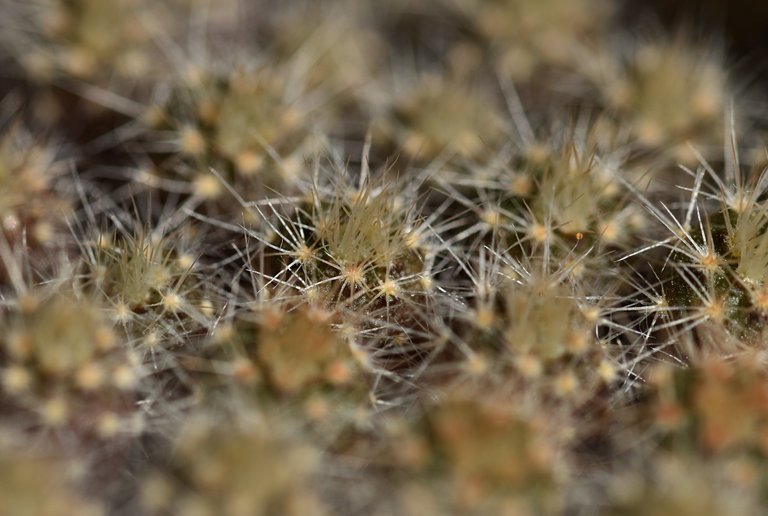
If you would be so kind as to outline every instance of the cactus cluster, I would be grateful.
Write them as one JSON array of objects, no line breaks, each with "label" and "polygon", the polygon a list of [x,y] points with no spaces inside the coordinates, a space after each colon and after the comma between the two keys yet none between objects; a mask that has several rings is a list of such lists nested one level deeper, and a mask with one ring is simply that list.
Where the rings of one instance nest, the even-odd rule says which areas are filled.
[{"label": "cactus cluster", "polygon": [[188,0],[5,0],[0,27],[0,338],[0,514],[49,515],[67,507],[79,514],[300,515],[413,514],[756,514],[768,511],[768,346],[768,193],[762,100],[722,46],[685,30],[629,29],[623,20],[637,5],[603,0],[236,1]]}]

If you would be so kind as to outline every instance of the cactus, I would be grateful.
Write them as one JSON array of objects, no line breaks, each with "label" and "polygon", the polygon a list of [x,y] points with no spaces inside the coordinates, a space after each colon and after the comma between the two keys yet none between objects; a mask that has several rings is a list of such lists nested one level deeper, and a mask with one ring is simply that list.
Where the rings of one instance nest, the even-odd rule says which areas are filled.
[{"label": "cactus", "polygon": [[427,514],[766,513],[766,322],[768,318],[768,211],[761,94],[739,70],[726,44],[645,24],[639,5],[598,0],[473,0],[276,2],[9,0],[0,30],[0,154],[0,463],[1,512],[51,514],[53,503],[87,514]]}]

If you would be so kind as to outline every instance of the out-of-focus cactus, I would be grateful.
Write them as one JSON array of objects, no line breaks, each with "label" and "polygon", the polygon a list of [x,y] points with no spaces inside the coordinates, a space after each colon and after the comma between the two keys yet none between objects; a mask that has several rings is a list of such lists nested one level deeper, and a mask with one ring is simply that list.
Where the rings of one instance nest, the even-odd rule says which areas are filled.
[{"label": "out-of-focus cactus", "polygon": [[[57,430],[63,435],[72,434],[82,442],[92,438],[121,439],[140,433],[143,429],[143,417],[136,405],[139,384],[145,375],[140,358],[133,353],[113,329],[103,310],[95,303],[86,299],[80,300],[65,293],[56,293],[49,297],[42,297],[31,290],[18,300],[12,311],[3,316],[3,336],[0,347],[3,364],[2,379],[3,391],[15,407],[35,415],[33,427],[40,425]],[[14,424],[12,419],[2,423]]]},{"label": "out-of-focus cactus", "polygon": [[4,501],[0,513],[6,515],[53,516],[61,514],[62,509],[86,516],[100,516],[105,514],[103,507],[79,494],[75,488],[77,477],[74,465],[38,454],[19,450],[17,445],[3,443],[0,453],[0,497]]},{"label": "out-of-focus cactus", "polygon": [[169,463],[146,478],[143,487],[143,504],[148,513],[160,515],[181,513],[200,516],[219,514],[230,516],[263,515],[321,515],[325,513],[311,485],[312,475],[316,472],[318,456],[315,450],[279,434],[277,430],[257,421],[222,422],[209,417],[198,417],[190,420],[174,445],[174,454]]},{"label": "out-of-focus cactus", "polygon": [[32,135],[19,122],[3,124],[0,128],[0,219],[4,233],[10,240],[19,240],[24,233],[33,244],[49,244],[54,238],[61,219],[67,215],[70,205],[56,190],[56,182],[65,169],[63,163],[56,161],[55,153]]},{"label": "out-of-focus cactus", "polygon": [[494,104],[493,96],[479,88],[470,86],[461,81],[433,74],[420,79],[391,101],[391,105],[384,109],[376,126],[377,132],[393,143],[396,149],[402,151],[410,158],[427,163],[443,155],[479,159],[503,139],[505,128]]},{"label": "out-of-focus cactus", "polygon": [[492,50],[499,69],[515,79],[526,79],[543,67],[570,65],[579,55],[578,48],[592,43],[605,30],[610,14],[610,3],[599,0],[580,0],[573,2],[562,2],[558,0],[547,0],[540,2],[525,0],[493,0],[489,1],[467,0],[450,0],[446,3],[451,4],[468,19],[468,24]]},{"label": "out-of-focus cactus", "polygon": [[723,140],[724,114],[732,91],[720,56],[682,38],[650,41],[632,46],[626,55],[607,61],[603,71],[595,80],[608,106],[617,112],[619,117],[632,128],[633,136],[640,145],[656,151],[673,151],[671,161],[696,162],[688,147],[689,142],[702,150],[709,146],[719,146]]},{"label": "out-of-focus cactus", "polygon": [[[244,64],[240,66],[203,66],[181,76],[172,83],[169,97],[159,105],[149,108],[145,116],[148,125],[149,151],[153,149],[158,138],[170,142],[158,150],[171,151],[168,159],[161,162],[155,172],[160,178],[189,181],[189,191],[206,201],[219,201],[225,198],[226,190],[208,170],[213,167],[242,195],[252,200],[273,196],[276,191],[288,195],[295,192],[298,183],[305,179],[301,175],[305,161],[318,147],[312,128],[314,123],[328,126],[332,117],[324,89],[317,87],[302,87],[301,77],[291,71],[291,63],[275,64],[264,57],[261,62]],[[222,200],[223,209],[233,207]],[[242,211],[230,216],[240,217]]]},{"label": "out-of-focus cactus", "polygon": [[114,76],[129,81],[144,81],[155,71],[157,49],[153,42],[152,23],[156,30],[169,31],[172,26],[168,2],[147,2],[143,0],[119,0],[108,3],[91,0],[37,0],[27,3],[20,2],[9,13],[15,17],[13,28],[20,33],[8,41],[21,65],[33,78],[49,80],[63,76],[72,77],[106,86]]},{"label": "out-of-focus cactus", "polygon": [[562,502],[557,493],[559,474],[556,456],[557,442],[552,431],[543,420],[528,417],[507,403],[503,397],[481,400],[454,393],[441,403],[428,408],[418,421],[411,423],[398,419],[388,422],[386,456],[379,459],[382,464],[392,467],[392,475],[398,485],[404,487],[398,500],[410,513],[435,514],[460,514],[470,512],[474,514],[514,513],[529,514],[556,514]]},{"label": "out-of-focus cactus", "polygon": [[738,464],[713,464],[700,458],[688,457],[671,454],[659,454],[648,467],[640,471],[632,469],[621,473],[609,483],[608,503],[602,513],[612,515],[636,515],[659,514],[701,515],[716,516],[722,514],[745,515],[754,514],[758,506],[747,485],[742,481],[751,474]]},{"label": "out-of-focus cactus", "polygon": [[361,350],[352,347],[332,326],[334,315],[321,309],[304,306],[289,308],[277,300],[253,307],[250,314],[238,314],[220,321],[207,347],[206,354],[212,356],[216,364],[214,384],[226,387],[233,383],[266,405],[293,407],[310,421],[325,422],[330,419],[343,423],[352,419],[368,404],[367,382],[362,376],[365,358]]},{"label": "out-of-focus cactus", "polygon": [[344,91],[344,95],[354,99],[359,93],[359,89],[367,84],[378,72],[383,60],[384,42],[373,26],[372,15],[366,11],[367,3],[344,0],[333,5],[316,5],[310,2],[298,3],[276,14],[270,29],[270,45],[266,48],[280,61],[294,62],[294,66],[307,69],[303,73],[310,84],[322,86]]}]

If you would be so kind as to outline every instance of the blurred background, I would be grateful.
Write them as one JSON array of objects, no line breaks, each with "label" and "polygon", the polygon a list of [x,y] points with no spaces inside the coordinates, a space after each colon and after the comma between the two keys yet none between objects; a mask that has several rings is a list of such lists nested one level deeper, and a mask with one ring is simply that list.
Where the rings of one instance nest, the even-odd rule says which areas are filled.
[{"label": "blurred background", "polygon": [[622,21],[627,28],[636,28],[646,21],[659,24],[668,30],[687,28],[717,38],[723,39],[732,58],[741,62],[744,67],[750,67],[755,79],[764,82],[768,79],[768,35],[765,29],[768,19],[768,2],[749,0],[648,0],[623,2],[624,7],[621,12]]}]

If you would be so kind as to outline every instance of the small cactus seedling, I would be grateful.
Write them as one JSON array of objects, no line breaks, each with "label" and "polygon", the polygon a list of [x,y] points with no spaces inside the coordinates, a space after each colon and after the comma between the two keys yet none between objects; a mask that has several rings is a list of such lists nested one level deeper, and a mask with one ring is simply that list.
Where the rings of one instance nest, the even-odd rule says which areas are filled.
[{"label": "small cactus seedling", "polygon": [[419,218],[412,192],[401,191],[397,183],[377,183],[364,177],[356,188],[344,177],[328,179],[320,175],[303,204],[294,207],[293,213],[283,211],[271,203],[272,213],[267,213],[256,205],[252,208],[266,220],[266,230],[248,230],[248,235],[260,242],[270,260],[255,273],[262,278],[262,283],[280,285],[295,289],[307,303],[341,316],[339,324],[342,332],[381,360],[397,368],[414,361],[413,352],[421,353],[418,342],[431,341],[431,313],[426,292],[432,288],[432,267],[439,248],[432,239],[430,223]]},{"label": "small cactus seedling", "polygon": [[618,334],[628,329],[608,321],[607,300],[597,303],[580,294],[581,285],[570,267],[550,272],[546,257],[533,256],[522,262],[509,255],[498,255],[497,259],[481,264],[492,272],[490,277],[480,275],[473,280],[474,289],[469,306],[459,316],[465,333],[459,333],[459,348],[465,357],[465,378],[480,378],[495,384],[519,384],[521,390],[538,402],[546,404],[560,400],[573,407],[594,399],[595,393],[616,380],[620,368],[607,341],[597,337],[601,334],[610,335],[609,328]]},{"label": "small cactus seedling", "polygon": [[202,287],[200,267],[185,235],[185,231],[194,231],[191,225],[184,226],[180,231],[163,234],[162,230],[154,231],[135,221],[129,221],[130,227],[117,223],[117,234],[106,230],[96,233],[92,239],[81,241],[82,255],[80,260],[77,286],[78,290],[101,299],[109,309],[111,317],[124,331],[124,336],[138,347],[150,352],[160,349],[168,349],[184,342],[193,335],[203,333],[209,323],[212,307]]},{"label": "small cactus seedling", "polygon": [[466,165],[474,172],[470,175],[460,169],[439,179],[438,187],[446,191],[448,198],[477,216],[465,216],[466,226],[450,242],[473,238],[467,246],[474,249],[481,242],[533,249],[548,246],[557,257],[566,261],[573,253],[574,243],[585,248],[594,247],[599,251],[625,247],[644,228],[644,213],[629,201],[629,192],[625,184],[630,181],[630,167],[622,139],[607,135],[605,119],[584,116],[571,127],[554,128],[546,137],[530,140],[514,149],[501,149],[489,164],[482,166],[483,176],[473,171],[478,164]]}]

